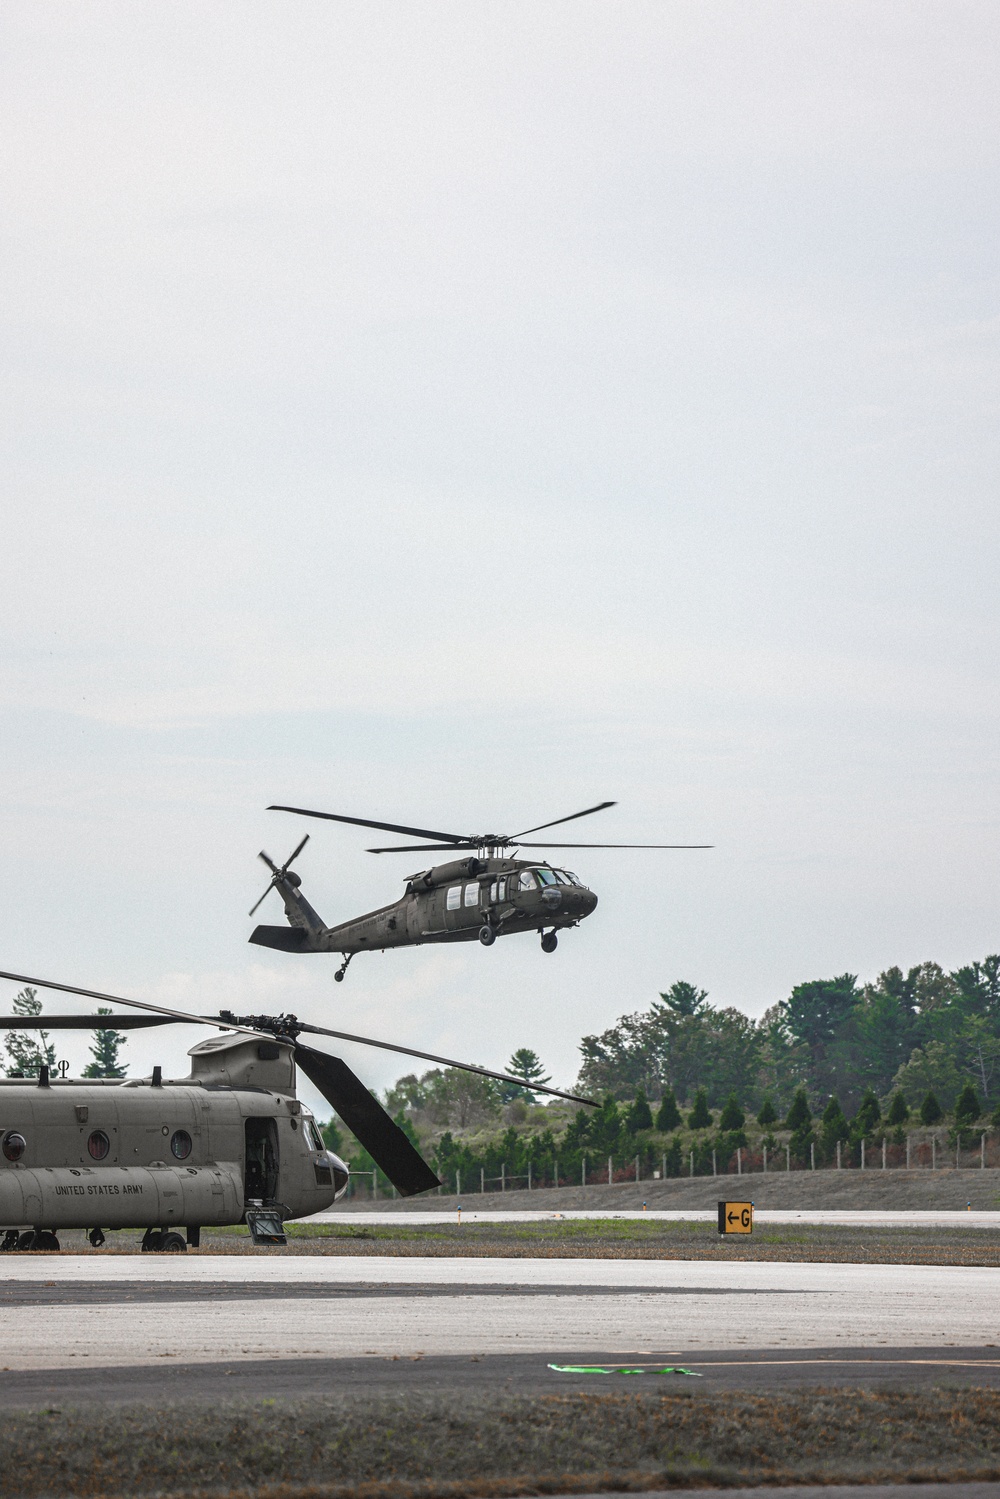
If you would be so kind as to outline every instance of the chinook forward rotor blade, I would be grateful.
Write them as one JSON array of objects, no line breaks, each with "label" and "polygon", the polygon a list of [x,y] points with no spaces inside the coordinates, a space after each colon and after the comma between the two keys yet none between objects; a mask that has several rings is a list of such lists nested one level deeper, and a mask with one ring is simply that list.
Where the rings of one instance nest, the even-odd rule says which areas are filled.
[{"label": "chinook forward rotor blade", "polygon": [[[573,820],[590,815],[615,805],[615,801],[606,801],[592,807],[542,825],[523,830],[523,834],[535,832]],[[514,842],[518,841],[522,834],[514,834],[510,841]]]},{"label": "chinook forward rotor blade", "polygon": [[95,1029],[119,1030],[144,1028],[176,1023],[172,1018],[164,1016],[126,1015],[89,1015],[85,1016],[40,1014],[36,1017],[0,1016],[0,1030],[46,1030]]},{"label": "chinook forward rotor blade", "polygon": [[600,1106],[597,1101],[538,1084],[527,1083],[525,1079],[410,1048],[362,1036],[337,1031],[297,1021],[297,1027],[300,1032],[320,1035],[386,1050],[474,1073],[495,1080],[517,1085],[532,1092],[541,1092],[573,1102],[596,1108]]},{"label": "chinook forward rotor blade", "polygon": [[266,810],[279,810],[326,820],[332,820],[353,825],[418,837],[439,840],[449,847],[470,845],[475,847],[475,840],[465,835],[458,835],[436,831],[393,824],[283,805],[271,805]]},{"label": "chinook forward rotor blade", "polygon": [[[187,1024],[207,1025],[215,1029],[222,1027],[247,1034],[258,1035],[256,1031],[237,1022],[230,1023],[120,996],[0,970],[0,979],[5,979],[31,987],[42,988],[77,995],[100,1001],[120,1004]],[[40,1017],[41,1025],[35,1025],[34,1029],[45,1029],[45,1017]]]},{"label": "chinook forward rotor blade", "polygon": [[296,1063],[340,1117],[390,1181],[403,1196],[411,1196],[440,1185],[439,1179],[423,1159],[405,1134],[352,1071],[342,1060],[296,1042],[294,1052]]}]

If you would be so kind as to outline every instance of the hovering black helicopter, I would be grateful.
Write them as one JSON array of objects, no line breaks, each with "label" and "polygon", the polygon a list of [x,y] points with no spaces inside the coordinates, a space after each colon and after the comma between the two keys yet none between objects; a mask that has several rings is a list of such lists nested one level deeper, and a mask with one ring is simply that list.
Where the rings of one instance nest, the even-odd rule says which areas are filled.
[{"label": "hovering black helicopter", "polygon": [[[345,1193],[350,1175],[344,1162],[326,1148],[311,1113],[296,1096],[296,1066],[305,1074],[403,1197],[433,1189],[440,1181],[399,1127],[343,1060],[302,1043],[301,1034],[331,1036],[525,1086],[522,1079],[402,1046],[315,1026],[288,1015],[201,1016],[83,988],[1,971],[0,978],[119,1005],[141,1014],[0,1016],[0,1029],[134,1029],[179,1022],[208,1026],[223,1032],[191,1048],[191,1075],[168,1081],[156,1066],[148,1079],[54,1079],[43,1065],[38,1077],[0,1079],[0,1249],[59,1250],[58,1229],[88,1229],[95,1248],[104,1242],[104,1229],[143,1228],[142,1250],[170,1252],[198,1244],[201,1227],[247,1223],[257,1242],[281,1242],[282,1221],[324,1210]],[[594,1101],[533,1083],[530,1090],[596,1107]]]},{"label": "hovering black helicopter", "polygon": [[267,808],[436,841],[367,849],[371,854],[472,850],[476,852],[408,876],[403,897],[389,905],[330,928],[300,893],[301,879],[289,869],[308,841],[308,834],[279,868],[264,850],[259,856],[273,872],[268,888],[249,913],[253,915],[272,888],[279,891],[290,927],[257,926],[249,938],[252,943],[295,953],[338,952],[344,959],[334,978],[341,982],[352,957],[358,952],[435,942],[479,941],[489,947],[500,936],[537,930],[545,953],[556,950],[559,930],[575,926],[596,908],[597,897],[574,872],[536,860],[516,858],[505,851],[517,848],[580,849],[672,849],[707,848],[711,845],[657,845],[525,842],[527,836],[616,805],[610,800],[513,835],[460,835],[280,805]]}]

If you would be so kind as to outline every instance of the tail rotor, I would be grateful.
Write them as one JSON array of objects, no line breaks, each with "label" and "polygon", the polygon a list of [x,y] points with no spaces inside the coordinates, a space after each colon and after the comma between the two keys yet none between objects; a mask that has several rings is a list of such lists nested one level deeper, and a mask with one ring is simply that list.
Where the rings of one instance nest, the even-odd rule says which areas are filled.
[{"label": "tail rotor", "polygon": [[267,853],[262,850],[258,856],[269,868],[272,872],[272,877],[263,894],[251,909],[248,915],[253,916],[272,889],[282,881],[297,886],[301,883],[299,875],[293,873],[289,873],[290,867],[302,851],[309,840],[309,835],[306,835],[281,867],[277,866]]}]

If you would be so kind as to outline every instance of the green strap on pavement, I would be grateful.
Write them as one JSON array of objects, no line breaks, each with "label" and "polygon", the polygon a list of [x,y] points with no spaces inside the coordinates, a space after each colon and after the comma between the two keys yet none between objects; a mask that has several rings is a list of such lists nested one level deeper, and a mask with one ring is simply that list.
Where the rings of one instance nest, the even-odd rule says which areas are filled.
[{"label": "green strap on pavement", "polygon": [[703,1377],[700,1373],[681,1366],[646,1366],[642,1367],[624,1366],[563,1366],[548,1364],[550,1370],[561,1373],[606,1375],[610,1374],[633,1375],[640,1375],[648,1373],[665,1374],[679,1374],[691,1377]]}]

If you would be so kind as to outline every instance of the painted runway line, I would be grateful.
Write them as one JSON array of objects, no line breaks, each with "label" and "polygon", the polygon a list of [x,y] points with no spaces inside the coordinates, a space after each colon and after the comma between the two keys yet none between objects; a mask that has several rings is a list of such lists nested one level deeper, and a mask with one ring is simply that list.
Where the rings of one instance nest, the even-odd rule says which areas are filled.
[{"label": "painted runway line", "polygon": [[[754,1217],[757,1224],[784,1225],[803,1223],[822,1225],[901,1227],[946,1227],[1000,1229],[1000,1211],[974,1210],[799,1210],[755,1209]],[[564,1212],[548,1210],[481,1211],[462,1205],[461,1221],[471,1223],[543,1223],[564,1220],[637,1220],[679,1222],[716,1222],[716,1210],[568,1210]],[[382,1210],[348,1211],[335,1209],[297,1221],[313,1224],[327,1223],[345,1225],[434,1225],[457,1222],[457,1211],[388,1211]],[[730,1200],[752,1200],[752,1192],[720,1188],[720,1193]]]}]

